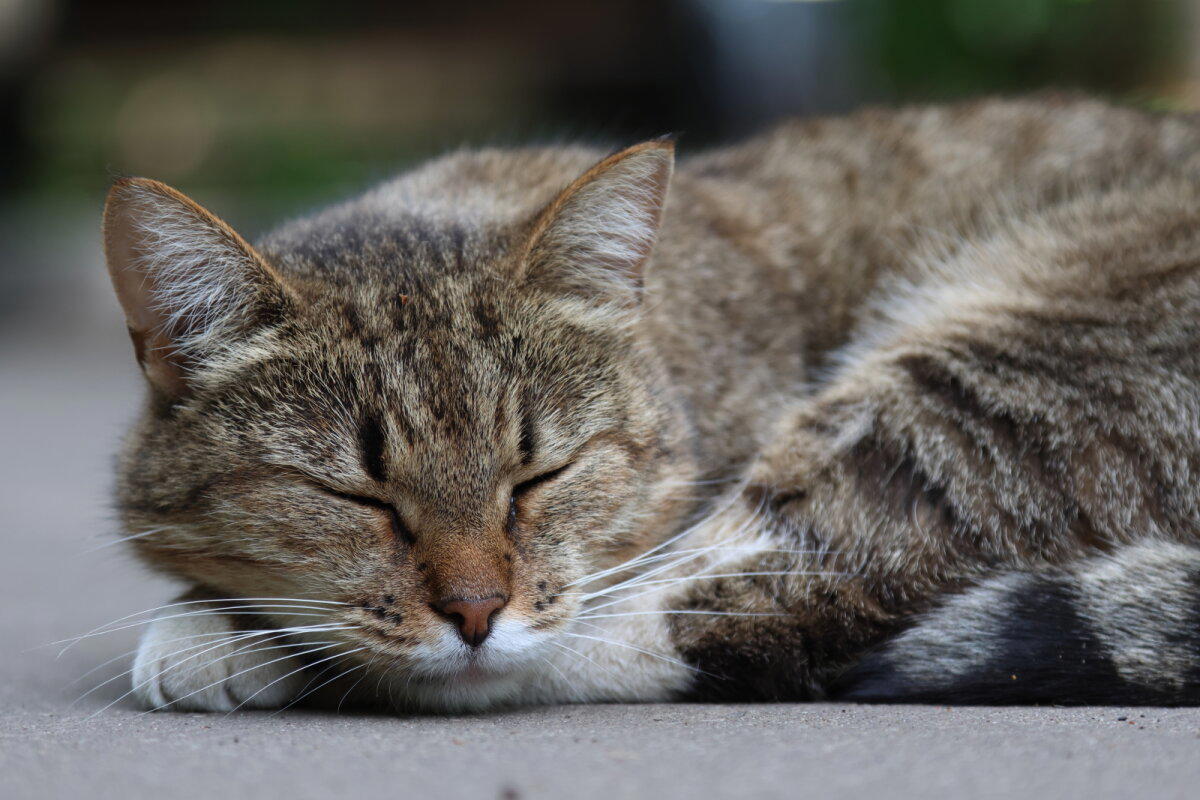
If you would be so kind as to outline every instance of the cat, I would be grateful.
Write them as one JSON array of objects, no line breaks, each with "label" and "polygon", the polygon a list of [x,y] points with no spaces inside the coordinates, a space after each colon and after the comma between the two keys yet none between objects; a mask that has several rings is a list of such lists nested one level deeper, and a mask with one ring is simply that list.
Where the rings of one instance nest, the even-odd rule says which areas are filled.
[{"label": "cat", "polygon": [[1153,114],[1079,97],[1050,95],[889,109],[786,123],[740,145],[675,160],[672,139],[651,140],[609,155],[588,147],[487,149],[449,153],[352,200],[283,226],[252,245],[191,199],[152,179],[119,179],[103,216],[106,260],[149,391],[119,459],[117,501],[128,540],[142,561],[191,587],[149,621],[133,666],[131,692],[148,708],[215,710],[332,702],[435,712],[531,703],[671,700],[792,701],[826,698],[935,702],[1196,703],[1200,689],[1200,122],[1184,114]]}]

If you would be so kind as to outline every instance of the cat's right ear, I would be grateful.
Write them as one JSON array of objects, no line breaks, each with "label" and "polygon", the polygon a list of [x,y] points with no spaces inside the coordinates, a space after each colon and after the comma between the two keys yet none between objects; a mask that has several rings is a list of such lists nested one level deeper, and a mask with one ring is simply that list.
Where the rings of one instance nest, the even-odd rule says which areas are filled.
[{"label": "cat's right ear", "polygon": [[610,156],[593,166],[558,194],[535,218],[520,260],[517,276],[523,280],[552,286],[589,299],[616,302],[626,305],[638,303],[641,293],[644,266],[649,258],[658,233],[674,163],[674,141],[665,138],[641,143]]},{"label": "cat's right ear", "polygon": [[103,237],[108,270],[124,312],[137,359],[152,387],[171,398],[188,393],[190,374],[207,359],[267,320],[276,317],[288,301],[288,293],[278,274],[230,227],[181,193],[157,181],[135,178],[119,180],[110,190],[104,212]]}]

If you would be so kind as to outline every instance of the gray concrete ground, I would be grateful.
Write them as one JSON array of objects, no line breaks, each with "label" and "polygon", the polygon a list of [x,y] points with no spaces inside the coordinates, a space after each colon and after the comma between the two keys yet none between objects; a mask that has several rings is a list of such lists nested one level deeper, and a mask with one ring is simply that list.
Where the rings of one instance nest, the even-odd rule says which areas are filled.
[{"label": "gray concrete ground", "polygon": [[1200,797],[1200,711],[1187,709],[874,707],[831,705],[557,707],[470,717],[408,718],[303,713],[234,715],[142,714],[120,697],[125,683],[119,679],[72,704],[81,693],[129,666],[125,657],[73,684],[82,674],[134,647],[133,630],[85,641],[60,657],[47,644],[166,600],[172,587],[140,571],[115,548],[95,549],[114,529],[106,504],[111,452],[136,403],[139,389],[117,313],[96,267],[42,280],[56,292],[52,305],[27,294],[16,314],[0,322],[0,712],[0,798],[165,797],[541,798],[866,797],[1084,797],[1089,798]]}]

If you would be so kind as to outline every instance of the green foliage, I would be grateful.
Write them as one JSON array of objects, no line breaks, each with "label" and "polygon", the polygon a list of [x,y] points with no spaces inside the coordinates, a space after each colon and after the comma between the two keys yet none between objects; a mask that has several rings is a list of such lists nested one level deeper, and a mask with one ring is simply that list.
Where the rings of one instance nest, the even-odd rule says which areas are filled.
[{"label": "green foliage", "polygon": [[881,88],[889,95],[901,97],[943,97],[982,92],[1009,92],[1049,86],[1086,89],[1119,94],[1137,90],[1176,71],[1182,52],[1185,3],[1172,0],[886,0],[856,0],[853,4],[867,43],[862,50]]}]

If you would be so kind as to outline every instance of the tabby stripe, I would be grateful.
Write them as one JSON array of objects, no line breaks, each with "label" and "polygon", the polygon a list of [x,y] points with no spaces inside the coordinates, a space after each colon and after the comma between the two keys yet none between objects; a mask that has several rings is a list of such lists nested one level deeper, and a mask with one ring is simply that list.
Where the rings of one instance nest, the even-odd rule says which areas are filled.
[{"label": "tabby stripe", "polygon": [[374,415],[370,415],[362,421],[359,430],[359,438],[364,469],[371,478],[380,483],[386,483],[388,474],[385,453],[385,435],[379,418]]}]

